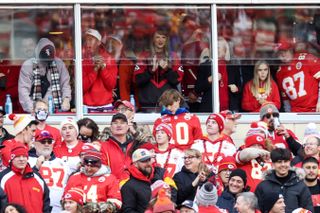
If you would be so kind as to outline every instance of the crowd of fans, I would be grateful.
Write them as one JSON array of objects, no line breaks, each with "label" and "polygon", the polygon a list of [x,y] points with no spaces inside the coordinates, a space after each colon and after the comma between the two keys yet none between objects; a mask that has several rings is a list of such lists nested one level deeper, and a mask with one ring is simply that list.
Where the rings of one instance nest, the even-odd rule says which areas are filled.
[{"label": "crowd of fans", "polygon": [[[296,212],[319,212],[320,185],[318,180],[319,172],[320,134],[315,123],[310,123],[306,128],[304,138],[299,140],[293,132],[278,122],[280,115],[275,103],[267,102],[259,110],[261,120],[252,122],[242,144],[236,146],[232,138],[241,115],[227,110],[208,115],[203,133],[198,117],[183,107],[184,100],[180,92],[174,89],[168,89],[161,95],[159,105],[163,107],[161,115],[154,123],[152,132],[149,128],[134,121],[135,109],[131,103],[125,100],[117,100],[110,125],[100,132],[98,125],[91,118],[83,118],[78,121],[67,117],[61,122],[59,130],[45,123],[49,115],[47,102],[43,100],[36,101],[30,115],[6,115],[2,109],[0,113],[1,164],[0,181],[0,203],[3,212],[9,212],[8,208],[21,208],[28,212],[142,212],[230,212],[249,213],[254,212],[273,213]],[[13,121],[13,136],[4,128],[3,122],[5,115]]]}]

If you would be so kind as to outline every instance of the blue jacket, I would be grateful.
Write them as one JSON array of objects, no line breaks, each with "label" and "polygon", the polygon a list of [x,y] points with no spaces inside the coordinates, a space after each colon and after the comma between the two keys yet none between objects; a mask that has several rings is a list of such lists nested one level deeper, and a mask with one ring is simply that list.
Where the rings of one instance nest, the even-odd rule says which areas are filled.
[{"label": "blue jacket", "polygon": [[237,211],[234,207],[236,200],[236,199],[235,195],[230,192],[228,188],[226,188],[218,198],[217,204],[216,204],[219,208],[228,210],[229,213],[237,213]]}]

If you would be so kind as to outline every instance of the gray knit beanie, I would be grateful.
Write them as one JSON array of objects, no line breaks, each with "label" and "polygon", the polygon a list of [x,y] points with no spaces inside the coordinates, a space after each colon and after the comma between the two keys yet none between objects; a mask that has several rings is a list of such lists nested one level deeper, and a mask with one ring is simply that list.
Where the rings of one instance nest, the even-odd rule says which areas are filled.
[{"label": "gray knit beanie", "polygon": [[195,200],[198,205],[201,206],[214,206],[217,202],[218,197],[216,188],[211,182],[207,182],[200,187],[202,188],[199,188],[196,194]]},{"label": "gray knit beanie", "polygon": [[269,113],[279,113],[279,111],[275,105],[271,102],[269,102],[264,104],[263,104],[260,109],[260,120],[262,120],[265,115]]}]

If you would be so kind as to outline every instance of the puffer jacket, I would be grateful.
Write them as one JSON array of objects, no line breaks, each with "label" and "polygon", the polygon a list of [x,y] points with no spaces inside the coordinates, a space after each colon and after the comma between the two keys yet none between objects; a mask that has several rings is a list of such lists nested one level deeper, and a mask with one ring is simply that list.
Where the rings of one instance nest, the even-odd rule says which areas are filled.
[{"label": "puffer jacket", "polygon": [[296,169],[290,169],[289,172],[290,177],[288,181],[283,184],[276,178],[275,170],[268,170],[265,176],[265,180],[260,183],[256,188],[255,193],[258,199],[260,209],[265,209],[265,198],[271,194],[271,192],[278,192],[283,195],[286,205],[286,210],[285,208],[286,213],[290,213],[294,210],[300,207],[307,209],[313,212],[313,206],[310,192],[308,188],[303,181],[304,179],[303,174]]}]

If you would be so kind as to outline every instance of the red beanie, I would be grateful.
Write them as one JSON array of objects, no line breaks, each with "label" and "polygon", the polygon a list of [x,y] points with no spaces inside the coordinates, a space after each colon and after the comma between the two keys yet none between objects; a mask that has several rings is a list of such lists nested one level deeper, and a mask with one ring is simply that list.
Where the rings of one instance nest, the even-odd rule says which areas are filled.
[{"label": "red beanie", "polygon": [[165,190],[160,190],[158,195],[157,200],[154,205],[153,209],[153,213],[159,213],[167,211],[176,212],[175,209],[175,205],[166,194]]},{"label": "red beanie", "polygon": [[236,163],[236,162],[235,158],[231,156],[228,156],[224,158],[220,161],[218,169],[218,174],[221,171],[226,169],[233,170],[237,168]]},{"label": "red beanie", "polygon": [[261,145],[265,150],[265,140],[264,135],[260,134],[255,134],[251,135],[247,137],[246,136],[245,143],[245,147],[247,148],[251,146],[256,144]]},{"label": "red beanie", "polygon": [[11,152],[11,159],[12,161],[15,157],[22,156],[28,157],[28,150],[24,145],[20,144],[16,144],[12,147]]},{"label": "red beanie", "polygon": [[171,124],[161,123],[160,124],[156,126],[154,134],[154,136],[156,135],[156,131],[160,131],[161,130],[163,131],[168,135],[169,139],[172,137],[172,129]]},{"label": "red beanie", "polygon": [[225,118],[222,115],[216,113],[210,114],[206,121],[207,124],[209,120],[212,119],[216,121],[218,125],[219,129],[219,133],[220,132],[224,129]]},{"label": "red beanie", "polygon": [[101,160],[102,156],[101,152],[100,152],[96,150],[89,150],[85,151],[82,155],[85,159],[85,157],[93,157],[98,159]]},{"label": "red beanie", "polygon": [[84,193],[82,189],[78,188],[73,188],[69,190],[68,191],[64,196],[63,198],[64,202],[66,200],[72,200],[76,202],[82,206],[84,202]]}]

